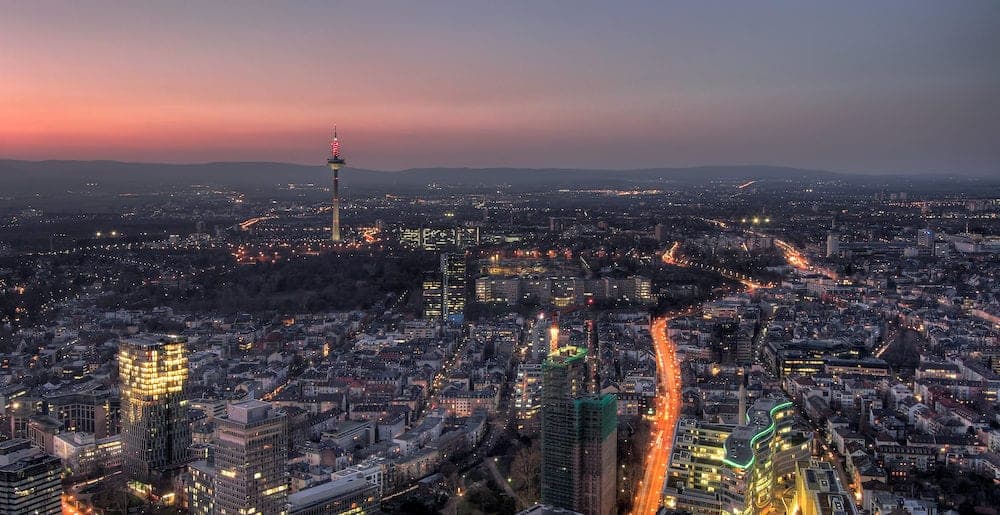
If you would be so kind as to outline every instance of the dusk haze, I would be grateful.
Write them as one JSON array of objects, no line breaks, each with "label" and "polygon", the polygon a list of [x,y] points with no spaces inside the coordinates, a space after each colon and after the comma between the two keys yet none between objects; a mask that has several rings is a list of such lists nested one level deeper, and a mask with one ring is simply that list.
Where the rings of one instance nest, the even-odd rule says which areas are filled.
[{"label": "dusk haze", "polygon": [[370,168],[390,170],[428,166],[606,168],[747,164],[783,165],[836,171],[985,174],[1000,172],[1000,69],[995,54],[1000,45],[1000,5],[993,1],[701,2],[353,2],[45,2],[4,2],[0,25],[1,157],[24,159],[109,159],[146,162],[267,161],[312,163],[332,119],[351,131],[352,156]]}]

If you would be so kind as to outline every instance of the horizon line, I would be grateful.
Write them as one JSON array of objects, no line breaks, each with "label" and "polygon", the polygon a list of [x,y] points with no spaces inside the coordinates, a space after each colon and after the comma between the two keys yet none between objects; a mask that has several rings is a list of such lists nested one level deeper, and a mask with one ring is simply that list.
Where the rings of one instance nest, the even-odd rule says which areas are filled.
[{"label": "horizon line", "polygon": [[[831,170],[819,168],[802,168],[788,165],[758,164],[714,164],[679,166],[661,166],[634,168],[617,168],[549,167],[513,166],[422,166],[398,169],[382,169],[346,166],[345,169],[381,173],[398,173],[417,170],[463,170],[476,171],[499,170],[536,170],[568,172],[637,172],[661,170],[689,170],[707,168],[750,168],[757,167],[792,170],[803,172],[866,176],[905,177],[926,176],[982,178],[988,178],[999,172],[951,172],[931,171],[925,172],[903,171],[857,171]],[[178,162],[135,161],[112,159],[24,159],[0,157],[0,161],[31,163],[110,163],[134,165],[183,166],[202,166],[226,164],[262,164],[325,168],[327,164],[315,164],[287,161],[213,161]]]}]

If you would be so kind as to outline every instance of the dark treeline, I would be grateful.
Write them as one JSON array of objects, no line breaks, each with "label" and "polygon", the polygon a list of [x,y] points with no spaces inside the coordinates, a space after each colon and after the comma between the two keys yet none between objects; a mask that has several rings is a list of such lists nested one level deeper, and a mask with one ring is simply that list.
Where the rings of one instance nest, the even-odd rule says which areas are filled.
[{"label": "dark treeline", "polygon": [[166,305],[183,312],[261,313],[266,312],[296,313],[369,308],[388,297],[419,289],[423,272],[434,268],[437,258],[434,254],[419,252],[395,252],[375,255],[368,253],[342,253],[303,257],[275,263],[245,266],[201,274],[188,282],[146,285],[118,300],[126,307],[150,307],[156,305]]}]

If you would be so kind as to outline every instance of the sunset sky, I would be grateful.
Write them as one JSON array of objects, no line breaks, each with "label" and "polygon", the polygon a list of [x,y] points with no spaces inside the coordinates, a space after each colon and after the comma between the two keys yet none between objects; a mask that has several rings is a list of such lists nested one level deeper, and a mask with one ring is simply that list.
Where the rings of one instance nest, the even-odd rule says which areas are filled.
[{"label": "sunset sky", "polygon": [[380,169],[439,166],[493,166],[627,168],[721,164],[772,164],[848,171],[1000,174],[1000,1],[798,1],[584,2],[580,1],[136,2],[0,1],[0,159],[104,159],[163,162],[250,161],[323,162],[332,123],[338,123],[348,161],[355,167]]}]

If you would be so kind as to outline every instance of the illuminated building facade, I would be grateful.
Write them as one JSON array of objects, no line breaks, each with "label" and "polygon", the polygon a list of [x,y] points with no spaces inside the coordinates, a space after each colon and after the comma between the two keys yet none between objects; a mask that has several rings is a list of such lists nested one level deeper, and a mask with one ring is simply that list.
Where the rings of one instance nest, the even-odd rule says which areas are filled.
[{"label": "illuminated building facade", "polygon": [[479,411],[491,414],[496,411],[499,401],[499,390],[496,386],[492,385],[478,390],[466,390],[462,388],[452,387],[445,388],[439,395],[439,405],[449,416],[468,417]]},{"label": "illuminated building facade", "polygon": [[96,439],[100,439],[119,434],[121,427],[121,409],[120,398],[110,396],[108,391],[97,391],[71,394],[48,398],[49,413],[57,417],[67,431],[92,433]]},{"label": "illuminated building facade", "polygon": [[752,515],[772,513],[785,502],[780,496],[788,488],[781,488],[794,477],[796,462],[809,459],[810,435],[791,430],[795,412],[791,402],[780,398],[766,398],[756,401],[748,412],[745,425],[716,424],[690,419],[681,420],[677,426],[663,502],[668,507],[688,511],[697,515],[719,514],[734,515]]},{"label": "illuminated building facade", "polygon": [[521,280],[516,278],[505,278],[481,277],[475,280],[475,293],[477,301],[483,303],[500,303],[512,306],[520,304],[521,299],[521,288],[520,284]]},{"label": "illuminated building facade", "polygon": [[53,439],[53,453],[63,461],[64,467],[74,474],[83,475],[99,471],[111,471],[121,466],[122,462],[122,444],[120,434],[103,438],[95,438],[95,434],[83,432],[67,432],[55,435]]},{"label": "illuminated building facade", "polygon": [[59,458],[45,453],[40,449],[31,445],[29,440],[15,438],[0,442],[0,513],[9,514],[58,515],[62,513],[61,498],[63,489],[61,480],[62,464]]},{"label": "illuminated building facade", "polygon": [[207,515],[216,513],[214,506],[214,498],[218,475],[217,470],[207,460],[199,460],[188,465],[187,475],[185,479],[187,500],[189,512],[194,515]]},{"label": "illuminated building facade", "polygon": [[513,402],[519,430],[533,430],[538,428],[538,420],[537,416],[539,411],[542,385],[542,364],[538,363],[518,363]]},{"label": "illuminated building facade", "polygon": [[584,304],[591,300],[610,301],[644,305],[649,305],[655,302],[650,279],[642,276],[623,278],[588,279],[573,277],[532,278],[486,276],[476,279],[475,287],[476,301],[484,303],[503,303],[509,305],[517,305],[530,299],[535,300],[541,304],[562,307]]},{"label": "illuminated building facade", "polygon": [[856,515],[857,511],[854,501],[849,493],[843,487],[831,463],[824,461],[814,459],[798,463],[796,476],[795,501],[797,512],[803,515]]},{"label": "illuminated building facade", "polygon": [[400,229],[398,236],[400,244],[407,247],[429,251],[441,251],[451,249],[461,249],[479,245],[480,241],[479,227],[433,228],[425,228],[406,228]]},{"label": "illuminated building facade", "polygon": [[523,361],[518,364],[515,384],[514,407],[519,430],[533,432],[539,430],[540,420],[538,415],[541,405],[543,378],[543,362],[552,350],[554,342],[558,348],[558,328],[555,324],[555,320],[539,315],[532,325],[526,344],[522,351]]},{"label": "illuminated building facade", "polygon": [[558,331],[554,318],[545,318],[540,316],[536,321],[531,330],[529,338],[529,345],[528,350],[530,361],[540,363],[548,356],[552,349],[553,326]]},{"label": "illuminated building facade", "polygon": [[443,315],[443,285],[441,275],[436,273],[429,273],[425,275],[422,284],[422,290],[423,312],[424,318],[431,320],[441,320]]},{"label": "illuminated building facade", "polygon": [[462,323],[464,319],[464,314],[466,302],[466,287],[467,281],[465,256],[461,254],[442,254],[441,259],[443,302],[443,316],[446,321],[454,323]]},{"label": "illuminated building facade", "polygon": [[246,514],[285,515],[289,489],[289,477],[287,469],[287,422],[284,414],[273,410],[268,402],[249,400],[229,405],[226,416],[215,419],[216,431],[211,446],[210,459],[193,463],[188,469],[188,495],[191,512],[204,515]]},{"label": "illuminated building facade", "polygon": [[680,508],[695,514],[721,514],[721,498],[724,492],[736,487],[735,483],[737,479],[722,462],[725,455],[724,444],[734,426],[722,424],[709,423],[693,419],[681,419],[676,428],[665,496],[665,505],[672,508]]},{"label": "illuminated building facade", "polygon": [[124,340],[120,343],[118,357],[122,404],[122,439],[124,458],[124,471],[133,489],[142,494],[149,494],[162,479],[169,479],[169,473],[180,468],[186,462],[191,439],[185,395],[185,386],[189,372],[185,340],[177,337],[163,336],[158,338],[144,337]]},{"label": "illuminated building facade", "polygon": [[614,513],[616,497],[617,401],[613,395],[591,395],[586,348],[564,346],[551,353],[543,364],[543,379],[541,409],[541,502],[558,507],[574,510],[586,515],[602,515]]}]

